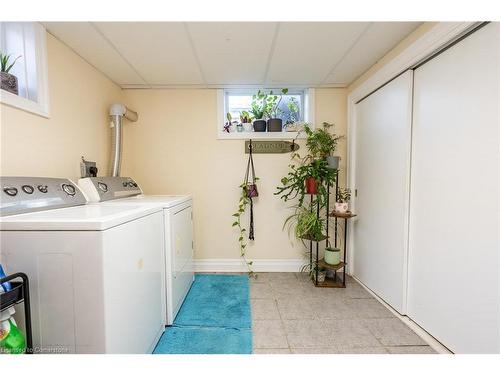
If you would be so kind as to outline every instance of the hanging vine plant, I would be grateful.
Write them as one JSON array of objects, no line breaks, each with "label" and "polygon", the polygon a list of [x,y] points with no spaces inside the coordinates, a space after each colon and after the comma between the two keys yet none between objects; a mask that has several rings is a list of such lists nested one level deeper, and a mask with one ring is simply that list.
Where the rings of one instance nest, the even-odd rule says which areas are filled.
[{"label": "hanging vine plant", "polygon": [[[254,204],[250,199],[254,198],[249,196],[249,190],[254,188],[255,184],[249,189],[249,183],[245,182],[239,186],[241,193],[237,212],[234,213],[235,220],[232,225],[233,227],[237,227],[239,231],[238,242],[240,250],[240,255],[244,260],[249,270],[249,274],[253,276],[253,271],[250,266],[254,265],[252,261],[248,261],[246,257],[246,249],[248,245],[246,238],[247,230],[243,227],[242,220],[242,216],[245,214],[247,206]],[[253,240],[253,229],[251,226],[251,230],[248,239]],[[258,177],[255,177],[255,182],[259,180]],[[253,212],[251,212],[251,216],[253,216]],[[252,206],[250,210],[253,210]]]},{"label": "hanging vine plant", "polygon": [[238,241],[241,256],[245,262],[249,271],[249,276],[254,276],[254,273],[251,267],[254,263],[252,261],[248,261],[246,257],[246,249],[248,245],[245,237],[247,231],[243,226],[241,220],[246,211],[247,206],[250,206],[250,222],[248,234],[248,240],[254,240],[253,206],[253,198],[258,197],[258,192],[256,183],[259,179],[255,174],[252,153],[252,144],[250,139],[249,150],[249,157],[244,182],[239,186],[241,193],[239,200],[238,209],[233,215],[236,219],[231,226],[238,227],[239,232]]}]

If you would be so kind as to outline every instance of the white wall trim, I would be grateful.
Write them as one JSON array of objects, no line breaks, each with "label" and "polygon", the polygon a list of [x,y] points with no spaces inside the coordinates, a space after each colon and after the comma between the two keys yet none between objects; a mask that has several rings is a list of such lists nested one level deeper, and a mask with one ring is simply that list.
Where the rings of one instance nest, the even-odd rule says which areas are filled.
[{"label": "white wall trim", "polygon": [[[348,111],[348,134],[347,153],[348,157],[347,180],[347,184],[352,190],[356,189],[355,173],[356,159],[355,137],[356,131],[356,109],[355,104],[361,99],[389,81],[401,73],[410,68],[444,46],[475,25],[477,23],[471,22],[440,22],[430,30],[403,50],[400,54],[395,57],[349,94],[347,99]],[[348,236],[348,243],[351,258],[349,272],[354,274],[355,270],[353,266],[355,255],[355,249],[352,229]],[[351,210],[356,213],[356,198],[354,197],[351,202]],[[355,222],[356,218],[352,220]]]},{"label": "white wall trim", "polygon": [[[195,272],[247,272],[248,269],[245,263],[240,257],[236,259],[194,259],[194,268]],[[304,259],[254,259],[252,267],[251,267],[254,272],[299,272],[301,267],[305,264]]]}]

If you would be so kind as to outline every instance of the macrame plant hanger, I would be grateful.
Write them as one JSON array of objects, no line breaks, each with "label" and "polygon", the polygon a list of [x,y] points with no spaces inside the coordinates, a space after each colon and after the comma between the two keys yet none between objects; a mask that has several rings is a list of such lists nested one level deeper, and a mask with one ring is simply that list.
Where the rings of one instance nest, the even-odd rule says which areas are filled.
[{"label": "macrame plant hanger", "polygon": [[245,177],[246,194],[250,201],[250,213],[249,236],[249,240],[254,240],[254,226],[253,203],[253,198],[258,196],[255,171],[253,159],[252,145],[252,141],[250,138],[249,145],[249,157]]}]

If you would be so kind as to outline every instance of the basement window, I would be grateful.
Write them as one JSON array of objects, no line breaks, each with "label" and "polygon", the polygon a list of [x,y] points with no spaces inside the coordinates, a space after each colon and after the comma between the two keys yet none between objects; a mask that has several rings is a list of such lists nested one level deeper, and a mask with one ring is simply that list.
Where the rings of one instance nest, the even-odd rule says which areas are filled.
[{"label": "basement window", "polygon": [[43,26],[36,22],[0,22],[0,50],[2,54],[10,57],[7,67],[16,59],[15,63],[7,74],[2,73],[2,84],[0,94],[0,102],[30,112],[47,117],[49,116],[48,103],[47,70],[46,37],[46,32]]},{"label": "basement window", "polygon": [[[259,91],[268,94],[271,92],[276,95],[281,93],[282,88],[249,88],[247,89],[224,89],[218,90],[218,118],[217,127],[219,139],[289,139],[295,138],[298,135],[296,129],[306,123],[314,127],[313,111],[314,89],[289,89],[287,93],[283,95],[278,107],[278,117],[282,119],[282,132],[255,132],[251,123],[242,123],[241,114],[247,112],[255,120],[255,115],[252,111],[252,99]],[[231,124],[229,127],[228,117],[228,113],[231,119]],[[299,134],[300,138],[305,135]]]}]

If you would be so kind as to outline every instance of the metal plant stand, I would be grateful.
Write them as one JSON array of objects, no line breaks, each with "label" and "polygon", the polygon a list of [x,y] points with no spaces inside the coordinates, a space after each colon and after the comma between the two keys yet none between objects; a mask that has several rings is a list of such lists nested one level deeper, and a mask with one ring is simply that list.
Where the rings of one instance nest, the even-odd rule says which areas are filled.
[{"label": "metal plant stand", "polygon": [[[313,280],[315,287],[338,288],[346,288],[346,282],[347,249],[348,220],[356,216],[356,215],[350,212],[344,213],[338,213],[334,211],[330,212],[329,202],[330,186],[327,186],[326,217],[326,235],[322,238],[317,240],[309,238],[305,239],[310,241],[309,248],[309,269],[314,275]],[[331,265],[325,262],[324,259],[319,259],[319,242],[325,241],[329,242],[329,218],[334,217],[334,244],[336,248],[339,239],[338,226],[338,219],[344,219],[343,242],[343,260],[337,265]],[[332,270],[334,277],[325,277],[324,282],[318,282],[318,275],[320,270]],[[335,188],[335,197],[338,198],[338,177],[339,171],[336,169]],[[317,201],[316,207],[317,215],[318,219],[321,213],[321,209],[319,201]],[[341,280],[338,279],[337,274],[339,270],[343,271]],[[311,213],[313,209],[313,197],[312,194],[310,198],[311,208]],[[315,257],[313,257],[313,252],[314,244],[315,242]]]},{"label": "metal plant stand", "polygon": [[[0,284],[10,282],[12,287],[11,290],[0,294],[0,312],[22,302],[25,303],[24,304],[26,339],[26,354],[33,354],[32,332],[29,287],[29,281],[27,275],[23,273],[15,273],[7,277],[0,279]],[[18,278],[22,279],[22,281],[10,281]]]}]

